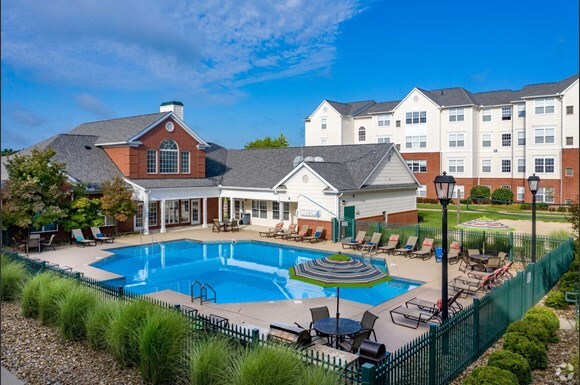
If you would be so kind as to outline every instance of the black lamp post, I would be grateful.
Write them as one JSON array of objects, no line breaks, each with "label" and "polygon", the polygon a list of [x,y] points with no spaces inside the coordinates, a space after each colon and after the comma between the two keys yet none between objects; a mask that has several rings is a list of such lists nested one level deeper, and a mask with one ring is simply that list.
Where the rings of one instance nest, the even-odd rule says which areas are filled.
[{"label": "black lamp post", "polygon": [[434,181],[436,191],[439,201],[443,208],[442,211],[442,268],[442,322],[446,321],[448,317],[448,251],[448,234],[447,211],[447,207],[453,196],[453,192],[456,182],[454,177],[443,172],[443,174],[436,177]]},{"label": "black lamp post", "polygon": [[532,194],[532,236],[531,257],[531,262],[534,263],[536,262],[536,194],[539,189],[540,178],[534,174],[528,178],[528,182],[529,188]]}]

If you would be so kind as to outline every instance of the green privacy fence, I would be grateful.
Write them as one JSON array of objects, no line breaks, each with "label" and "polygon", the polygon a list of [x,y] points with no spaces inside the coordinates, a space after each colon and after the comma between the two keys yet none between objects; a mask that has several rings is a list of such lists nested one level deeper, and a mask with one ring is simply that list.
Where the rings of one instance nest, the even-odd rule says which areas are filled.
[{"label": "green privacy fence", "polygon": [[[457,229],[449,229],[448,234],[449,244],[453,241],[461,242],[463,249],[478,249],[487,254],[497,255],[500,251],[508,253],[510,260],[515,261],[530,262],[532,240],[530,234],[524,234],[509,232],[486,231]],[[365,230],[369,236],[376,232],[381,232],[383,242],[389,239],[390,234],[398,234],[403,245],[409,236],[418,236],[417,244],[419,248],[425,238],[434,238],[436,245],[442,245],[442,229],[438,227],[428,227],[417,225],[405,225],[385,224],[381,222],[374,222],[356,221],[355,231]],[[558,247],[566,238],[556,238],[545,235],[537,235],[536,252],[537,257],[545,255]]]}]

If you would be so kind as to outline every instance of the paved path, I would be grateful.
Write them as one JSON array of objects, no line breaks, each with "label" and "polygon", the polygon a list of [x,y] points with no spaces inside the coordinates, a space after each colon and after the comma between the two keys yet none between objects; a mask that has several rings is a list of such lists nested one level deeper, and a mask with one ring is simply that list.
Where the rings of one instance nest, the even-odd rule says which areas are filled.
[{"label": "paved path", "polygon": [[25,383],[12,374],[12,373],[3,367],[1,367],[1,372],[0,383],[3,385],[24,385]]}]

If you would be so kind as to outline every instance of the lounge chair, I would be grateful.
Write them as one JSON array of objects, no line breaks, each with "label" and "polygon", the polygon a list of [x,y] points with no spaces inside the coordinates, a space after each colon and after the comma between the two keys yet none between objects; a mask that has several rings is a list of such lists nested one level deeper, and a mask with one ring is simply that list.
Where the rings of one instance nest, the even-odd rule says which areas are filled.
[{"label": "lounge chair", "polygon": [[466,297],[469,295],[474,295],[480,291],[485,293],[491,290],[492,288],[497,286],[497,282],[495,281],[499,272],[495,272],[484,277],[480,280],[474,281],[476,280],[470,281],[463,277],[457,277],[452,281],[447,284],[451,287],[455,292],[462,290]]},{"label": "lounge chair", "polygon": [[[393,323],[402,326],[417,329],[421,323],[436,322],[440,322],[440,314],[441,310],[437,309],[433,312],[428,311],[414,308],[409,308],[405,306],[401,305],[389,311]],[[403,323],[396,322],[393,314],[401,315],[407,320],[416,321],[416,324],[414,326]]]},{"label": "lounge chair", "polygon": [[433,238],[425,238],[422,244],[422,245],[421,249],[416,251],[412,251],[409,256],[411,258],[419,257],[423,259],[423,260],[427,260],[430,259],[433,254],[433,250],[434,240]]},{"label": "lounge chair", "polygon": [[220,222],[219,219],[215,218],[214,217],[213,222],[212,232],[215,232],[226,231],[225,224],[224,222]]},{"label": "lounge chair", "polygon": [[346,241],[342,242],[342,245],[343,249],[351,248],[353,249],[357,249],[364,243],[366,234],[366,231],[358,231],[357,234],[356,238]]},{"label": "lounge chair", "polygon": [[307,241],[311,243],[319,242],[321,239],[322,234],[324,230],[324,226],[317,226],[314,232],[311,236],[303,236],[301,239],[302,242]]},{"label": "lounge chair", "polygon": [[96,242],[100,242],[101,244],[106,243],[114,243],[114,237],[106,236],[103,235],[99,227],[91,227],[91,231],[94,239]]},{"label": "lounge chair", "polygon": [[390,236],[387,244],[379,247],[378,246],[377,251],[383,251],[387,253],[387,254],[392,252],[397,248],[399,241],[400,236],[396,234],[391,234]]},{"label": "lounge chair", "polygon": [[87,245],[92,246],[96,246],[96,240],[89,240],[85,238],[81,230],[79,229],[73,229],[72,232],[74,240],[77,246],[80,247],[80,246],[84,247]]},{"label": "lounge chair", "polygon": [[415,249],[418,238],[419,237],[413,236],[409,236],[406,243],[403,247],[396,249],[393,250],[393,255],[400,254],[402,254],[406,256],[410,253]]},{"label": "lounge chair", "polygon": [[498,269],[499,269],[499,272],[497,276],[496,275],[496,280],[501,279],[502,279],[507,276],[508,278],[512,278],[512,274],[509,271],[509,270],[513,264],[513,262],[511,262],[497,269],[493,272],[489,273],[487,272],[475,271],[471,271],[467,273],[468,277],[480,280],[485,277],[493,274],[497,272]]},{"label": "lounge chair", "polygon": [[[461,261],[461,256],[460,258],[461,250],[461,243],[456,241],[453,241],[450,246],[448,251],[447,258],[449,264],[455,264]],[[436,261],[437,263],[442,262],[442,256],[436,256]]]},{"label": "lounge chair", "polygon": [[[421,310],[429,312],[434,313],[441,308],[441,301],[440,299],[436,301],[424,300],[417,297],[414,297],[404,303],[408,307],[410,305],[415,306]],[[448,309],[454,314],[462,310],[463,306],[456,301],[462,293],[462,290],[458,290],[453,297],[448,297]]]},{"label": "lounge chair", "polygon": [[373,253],[373,249],[376,254],[376,252],[382,236],[382,232],[374,232],[372,236],[370,241],[365,243],[361,247],[361,251],[363,255],[367,251],[369,255]]},{"label": "lounge chair", "polygon": [[284,239],[288,236],[294,234],[296,234],[296,224],[290,224],[286,230],[283,230],[274,234],[274,238],[278,238]]},{"label": "lounge chair", "polygon": [[263,237],[273,237],[278,233],[282,233],[283,231],[283,224],[284,223],[280,222],[276,224],[274,228],[271,228],[266,231],[259,232],[259,235]]},{"label": "lounge chair", "polygon": [[52,234],[48,242],[41,240],[41,249],[43,250],[49,248],[53,248],[51,249],[56,250],[55,246],[53,243],[54,237],[55,239],[55,234]]},{"label": "lounge chair", "polygon": [[293,240],[297,241],[302,240],[302,238],[308,234],[309,230],[309,225],[305,224],[306,225],[302,225],[300,229],[296,234],[289,235],[284,239],[289,240]]}]

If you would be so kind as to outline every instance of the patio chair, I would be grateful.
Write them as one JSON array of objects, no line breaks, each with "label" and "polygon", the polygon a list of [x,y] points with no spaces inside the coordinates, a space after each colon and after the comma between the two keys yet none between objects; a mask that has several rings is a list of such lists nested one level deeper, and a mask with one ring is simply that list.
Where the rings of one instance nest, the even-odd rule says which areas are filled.
[{"label": "patio chair", "polygon": [[80,246],[84,247],[87,245],[92,246],[96,246],[96,242],[95,240],[91,240],[85,239],[83,234],[81,230],[79,229],[73,229],[72,232],[74,240],[77,246],[80,247]]},{"label": "patio chair", "polygon": [[[410,304],[411,305],[415,306],[421,310],[433,313],[441,309],[441,299],[436,301],[424,300],[417,297],[414,297],[404,303],[408,308]],[[448,297],[448,309],[454,314],[455,314],[463,309],[463,306],[457,301],[461,294],[462,294],[462,290],[458,290],[453,297]]]},{"label": "patio chair", "polygon": [[501,262],[499,257],[490,257],[487,262],[486,267],[486,271],[488,272],[492,272],[501,267]]},{"label": "patio chair", "polygon": [[434,238],[425,238],[422,244],[422,246],[420,250],[414,251],[410,253],[409,257],[412,259],[416,257],[420,257],[424,260],[426,260],[430,259],[433,253]]},{"label": "patio chair", "polygon": [[385,245],[381,246],[377,248],[377,251],[383,251],[387,253],[387,254],[391,253],[397,248],[399,241],[400,236],[396,234],[391,234],[389,237],[388,243]]},{"label": "patio chair", "polygon": [[220,222],[219,219],[215,218],[214,217],[213,222],[212,232],[215,232],[226,231],[225,224],[224,222]]},{"label": "patio chair", "polygon": [[40,234],[30,234],[29,238],[27,242],[27,253],[32,249],[37,249],[39,253],[42,251],[41,241]]},{"label": "patio chair", "polygon": [[52,234],[48,242],[47,242],[43,240],[41,242],[41,249],[45,250],[43,249],[51,248],[54,250],[56,250],[55,246],[53,243],[54,237],[55,239],[55,234]]},{"label": "patio chair", "polygon": [[365,311],[362,316],[361,323],[362,327],[361,332],[365,331],[369,331],[369,338],[371,334],[372,334],[375,341],[377,341],[376,333],[375,333],[374,329],[374,325],[376,321],[379,317],[368,311]]},{"label": "patio chair", "polygon": [[322,234],[324,230],[324,226],[317,226],[312,236],[303,236],[301,239],[302,242],[307,241],[311,243],[319,242],[321,239]]},{"label": "patio chair", "polygon": [[287,235],[296,233],[296,224],[290,224],[288,227],[288,229],[282,229],[274,233],[273,238],[279,238],[284,239]]},{"label": "patio chair", "polygon": [[314,322],[318,321],[318,320],[326,318],[330,318],[329,308],[326,306],[322,306],[324,307],[320,307],[310,308],[310,309],[312,320],[310,324],[309,328],[312,329]]},{"label": "patio chair", "polygon": [[369,241],[365,243],[361,246],[361,251],[363,255],[366,251],[369,255],[373,253],[373,249],[376,254],[376,252],[382,236],[382,232],[374,232],[372,236],[370,241]]},{"label": "patio chair", "polygon": [[342,242],[342,245],[343,249],[351,248],[353,249],[357,249],[364,243],[366,234],[366,231],[362,230],[364,231],[359,231],[357,232],[357,236],[353,239],[352,239]]},{"label": "patio chair", "polygon": [[418,238],[417,236],[409,236],[406,243],[403,247],[396,249],[393,250],[393,255],[400,254],[407,256],[410,253],[415,249]]},{"label": "patio chair", "polygon": [[26,252],[26,242],[24,242],[20,240],[18,240],[14,237],[12,237],[12,246],[14,251],[16,252],[21,251]]},{"label": "patio chair", "polygon": [[357,333],[351,338],[347,338],[343,341],[339,342],[338,347],[340,349],[352,353],[357,353],[363,341],[369,338],[371,331],[363,329]]},{"label": "patio chair", "polygon": [[106,236],[103,235],[99,227],[91,227],[91,231],[94,239],[96,242],[100,242],[101,244],[106,243],[114,243],[114,237]]},{"label": "patio chair", "polygon": [[469,269],[470,271],[474,271],[474,268],[480,266],[479,262],[472,261],[467,255],[463,255],[460,260],[459,272],[460,271],[465,272]]},{"label": "patio chair", "polygon": [[288,240],[293,240],[297,241],[302,240],[302,238],[308,234],[309,230],[309,225],[307,224],[304,225],[303,224],[297,234],[288,235],[285,239]]},{"label": "patio chair", "polygon": [[239,224],[239,220],[237,218],[233,218],[230,224],[230,229],[232,232],[237,231],[239,232],[240,231]]},{"label": "patio chair", "polygon": [[266,231],[259,232],[259,235],[263,237],[274,237],[277,233],[281,233],[283,230],[283,224],[284,223],[280,222],[276,224],[274,228],[271,228]]},{"label": "patio chair", "polygon": [[505,265],[506,264],[506,260],[508,256],[509,255],[505,252],[500,252],[498,253],[498,257],[500,260],[500,267]]},{"label": "patio chair", "polygon": [[[406,306],[401,305],[391,310],[390,311],[391,320],[394,324],[410,328],[417,329],[421,323],[440,322],[440,311],[441,310],[437,309],[433,312],[429,312],[424,310],[406,307]],[[396,322],[393,314],[402,315],[404,319],[416,322],[415,326],[402,323]]]}]

